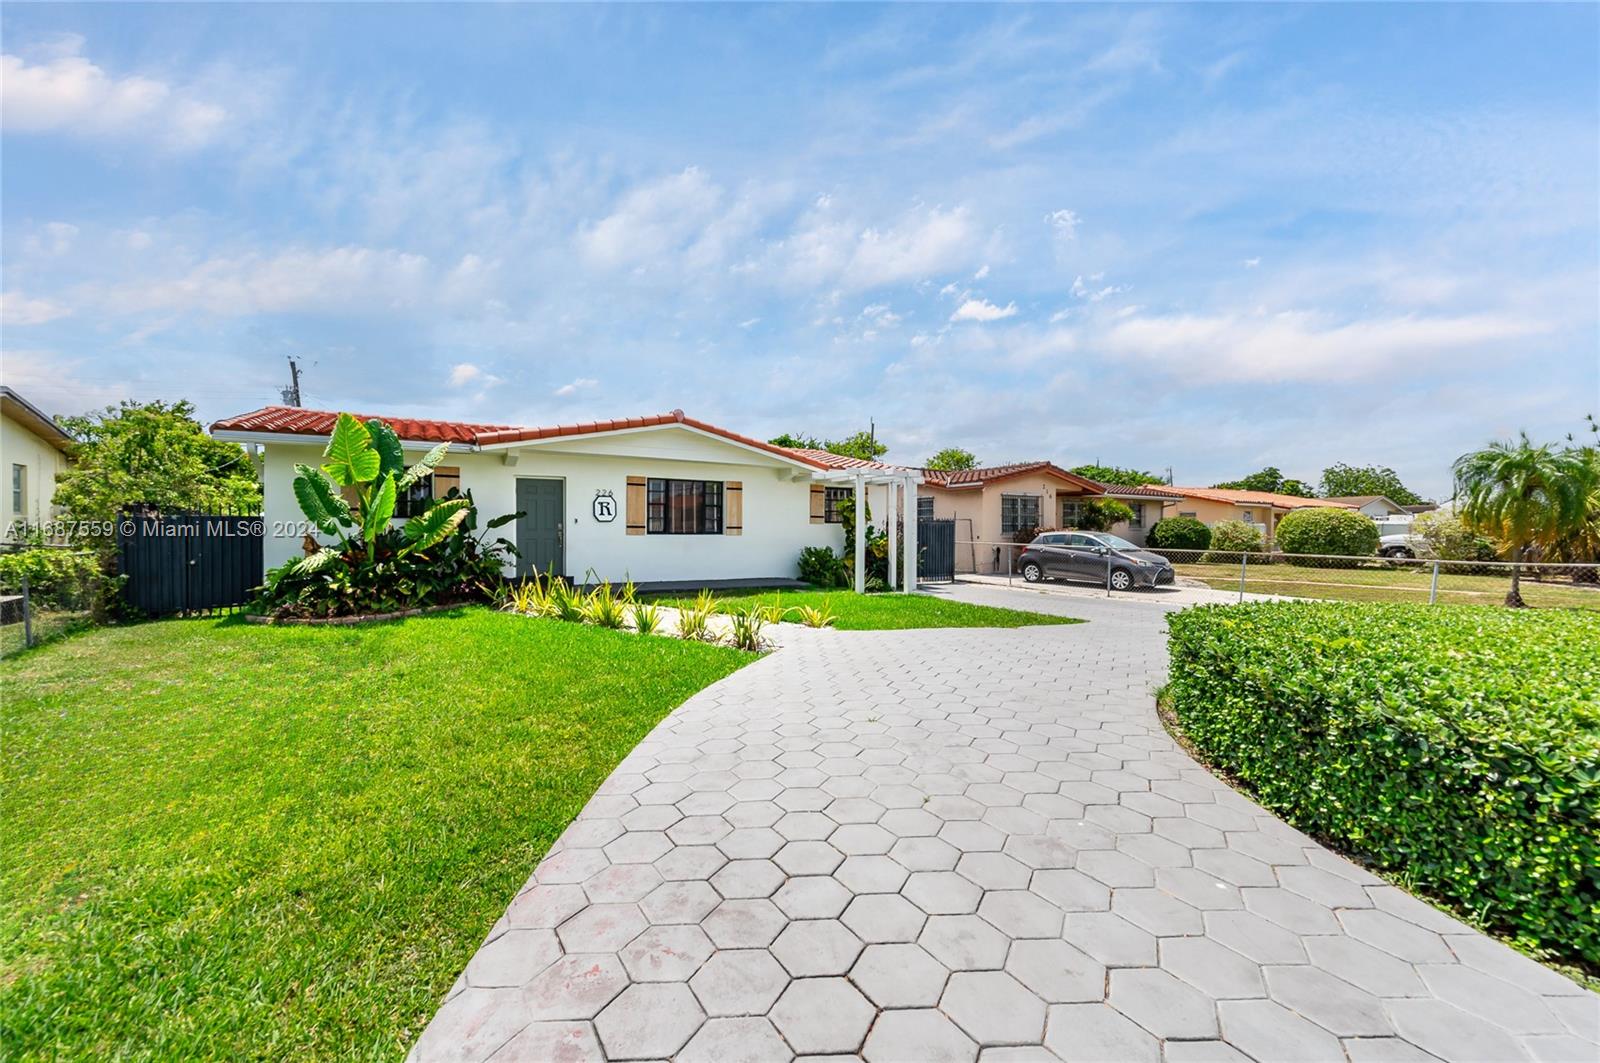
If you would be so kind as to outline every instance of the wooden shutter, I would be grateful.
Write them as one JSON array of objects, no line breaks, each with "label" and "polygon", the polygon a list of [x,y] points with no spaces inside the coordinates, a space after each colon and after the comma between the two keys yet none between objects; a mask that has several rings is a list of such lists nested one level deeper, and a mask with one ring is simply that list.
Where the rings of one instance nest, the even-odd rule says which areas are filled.
[{"label": "wooden shutter", "polygon": [[826,488],[823,484],[813,483],[810,488],[810,522],[814,524],[825,523],[826,519]]},{"label": "wooden shutter", "polygon": [[724,483],[723,492],[724,518],[724,535],[742,535],[742,518],[743,504],[742,481],[729,481]]},{"label": "wooden shutter", "polygon": [[646,477],[628,476],[626,480],[626,535],[644,535],[647,531],[647,481]]},{"label": "wooden shutter", "polygon": [[452,489],[460,490],[460,467],[441,467],[435,468],[432,474],[432,498],[437,499],[446,498]]}]

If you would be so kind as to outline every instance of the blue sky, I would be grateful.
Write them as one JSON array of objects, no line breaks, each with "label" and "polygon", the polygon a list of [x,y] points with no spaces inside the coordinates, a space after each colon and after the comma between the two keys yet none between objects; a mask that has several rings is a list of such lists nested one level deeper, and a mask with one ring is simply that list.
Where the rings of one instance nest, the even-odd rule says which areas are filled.
[{"label": "blue sky", "polygon": [[986,462],[1040,458],[1172,468],[1179,483],[1210,483],[1272,464],[1311,480],[1334,461],[1389,463],[1422,492],[1447,491],[1449,462],[1462,450],[1521,428],[1554,439],[1600,406],[1600,6],[1389,5],[1160,7],[7,5],[3,13],[3,370],[5,381],[56,413],[126,398],[192,398],[207,419],[276,402],[290,355],[305,365],[305,403],[322,408],[541,424],[673,409],[754,434],[844,434],[874,419],[894,461],[916,462],[943,445],[965,445]]}]

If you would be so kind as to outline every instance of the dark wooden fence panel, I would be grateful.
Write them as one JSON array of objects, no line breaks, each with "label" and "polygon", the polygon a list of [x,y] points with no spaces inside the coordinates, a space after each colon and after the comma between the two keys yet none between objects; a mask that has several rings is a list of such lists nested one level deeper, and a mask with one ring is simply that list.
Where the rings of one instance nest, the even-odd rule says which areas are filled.
[{"label": "dark wooden fence panel", "polygon": [[932,582],[953,582],[955,577],[955,521],[951,519],[926,519],[918,521],[918,543],[921,562],[918,575],[921,581]]},{"label": "dark wooden fence panel", "polygon": [[264,521],[258,515],[179,513],[125,512],[118,525],[119,572],[126,577],[122,597],[132,610],[152,616],[217,612],[243,606],[263,578]]}]

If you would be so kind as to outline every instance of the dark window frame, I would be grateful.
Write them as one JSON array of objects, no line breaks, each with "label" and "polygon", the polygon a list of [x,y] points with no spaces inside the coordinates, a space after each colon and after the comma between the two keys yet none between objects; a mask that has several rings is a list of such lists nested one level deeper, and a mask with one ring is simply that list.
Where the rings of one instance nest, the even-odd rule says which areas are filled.
[{"label": "dark window frame", "polygon": [[[1040,516],[1042,504],[1042,497],[1036,494],[1003,494],[1000,500],[1001,535],[1008,537],[1025,528],[1036,528],[1040,526]],[[1026,511],[1031,508],[1031,517]],[[1024,505],[1031,502],[1031,507]]]},{"label": "dark window frame", "polygon": [[720,535],[724,533],[724,482],[653,477],[646,482],[646,534],[689,535]]},{"label": "dark window frame", "polygon": [[433,475],[430,473],[419,478],[402,491],[397,492],[394,514],[394,518],[410,518],[424,514],[433,503]]},{"label": "dark window frame", "polygon": [[917,496],[917,520],[935,520],[935,499],[931,496]]},{"label": "dark window frame", "polygon": [[843,524],[843,518],[838,509],[838,504],[852,497],[854,488],[848,487],[825,486],[824,491],[824,522],[831,524]]}]

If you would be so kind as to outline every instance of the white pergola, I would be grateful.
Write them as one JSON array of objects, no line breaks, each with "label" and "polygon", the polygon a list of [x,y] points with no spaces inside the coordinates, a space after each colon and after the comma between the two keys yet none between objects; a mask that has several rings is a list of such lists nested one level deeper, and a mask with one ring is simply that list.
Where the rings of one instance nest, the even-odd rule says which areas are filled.
[{"label": "white pergola", "polygon": [[[855,469],[842,469],[813,473],[813,479],[832,485],[848,484],[852,487],[857,524],[854,548],[854,590],[860,594],[865,592],[867,488],[885,486],[888,504],[884,517],[888,542],[888,589],[902,589],[910,593],[917,589],[917,495],[921,473],[908,469],[863,467]],[[897,530],[903,519],[905,528],[905,572],[898,571]]]}]

